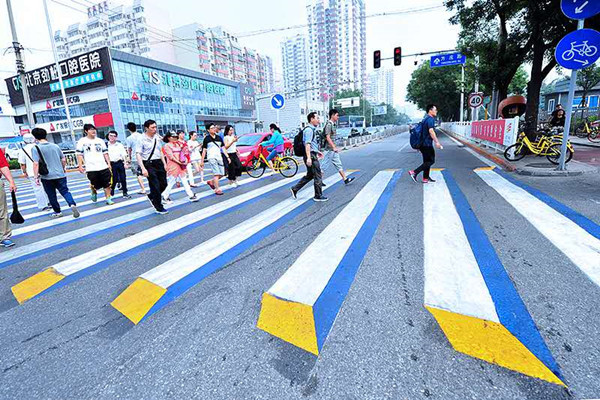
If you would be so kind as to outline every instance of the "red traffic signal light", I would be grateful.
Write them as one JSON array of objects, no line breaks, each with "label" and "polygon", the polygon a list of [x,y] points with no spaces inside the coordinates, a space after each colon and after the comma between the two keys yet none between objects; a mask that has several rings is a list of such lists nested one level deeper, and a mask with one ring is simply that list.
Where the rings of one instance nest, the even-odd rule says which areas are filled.
[{"label": "red traffic signal light", "polygon": [[401,47],[396,47],[394,50],[394,65],[397,66],[401,65],[402,59],[402,54]]},{"label": "red traffic signal light", "polygon": [[378,51],[374,51],[374,69],[377,69],[381,67],[381,51],[377,50]]}]

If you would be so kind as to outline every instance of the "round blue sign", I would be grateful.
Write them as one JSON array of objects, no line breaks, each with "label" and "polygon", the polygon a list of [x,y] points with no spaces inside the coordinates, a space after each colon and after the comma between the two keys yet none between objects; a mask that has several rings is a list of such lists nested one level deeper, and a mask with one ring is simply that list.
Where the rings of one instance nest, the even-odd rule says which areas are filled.
[{"label": "round blue sign", "polygon": [[600,1],[596,0],[562,0],[561,7],[564,14],[568,17],[572,19],[581,20],[585,19],[590,18],[599,13],[600,13]]},{"label": "round blue sign", "polygon": [[580,29],[565,36],[558,45],[555,52],[555,56],[558,64],[567,69],[573,70],[577,70],[585,68],[596,62],[600,56],[600,33],[592,29]]},{"label": "round blue sign", "polygon": [[272,108],[276,110],[281,109],[284,107],[285,103],[285,99],[283,95],[279,94],[276,94],[271,98],[271,102]]}]

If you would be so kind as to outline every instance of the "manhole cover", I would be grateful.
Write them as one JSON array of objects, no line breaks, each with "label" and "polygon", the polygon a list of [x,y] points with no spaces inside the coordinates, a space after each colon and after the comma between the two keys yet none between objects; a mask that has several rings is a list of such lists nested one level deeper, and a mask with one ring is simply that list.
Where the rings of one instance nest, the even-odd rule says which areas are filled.
[{"label": "manhole cover", "polygon": [[540,168],[556,168],[556,166],[552,164],[548,163],[532,163],[526,165],[527,167]]}]

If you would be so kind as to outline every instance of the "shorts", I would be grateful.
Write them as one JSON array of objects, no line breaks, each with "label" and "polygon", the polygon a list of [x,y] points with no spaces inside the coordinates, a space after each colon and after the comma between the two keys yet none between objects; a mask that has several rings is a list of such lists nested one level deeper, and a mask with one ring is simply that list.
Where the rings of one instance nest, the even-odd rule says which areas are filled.
[{"label": "shorts", "polygon": [[343,166],[341,160],[340,154],[332,150],[329,150],[324,152],[324,157],[322,161],[321,162],[321,167],[322,171],[324,171],[332,164],[337,170],[338,171],[343,171]]},{"label": "shorts", "polygon": [[137,162],[131,162],[130,169],[132,173],[136,176],[143,176],[141,168],[138,164]]},{"label": "shorts", "polygon": [[212,172],[214,176],[220,175],[218,176],[223,176],[225,175],[224,170],[224,165],[222,160],[216,159],[208,159],[208,162],[210,166]]},{"label": "shorts", "polygon": [[105,189],[111,187],[112,179],[112,175],[109,169],[105,169],[100,171],[93,171],[87,172],[87,176],[92,185],[96,189]]}]

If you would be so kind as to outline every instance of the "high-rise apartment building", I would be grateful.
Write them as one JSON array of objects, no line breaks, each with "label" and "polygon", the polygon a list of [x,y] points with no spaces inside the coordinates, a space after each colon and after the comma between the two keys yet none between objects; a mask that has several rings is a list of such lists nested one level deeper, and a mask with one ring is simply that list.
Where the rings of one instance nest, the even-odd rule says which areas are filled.
[{"label": "high-rise apartment building", "polygon": [[379,69],[369,73],[366,88],[366,96],[369,101],[374,104],[379,104],[384,103],[393,105],[394,97],[394,71],[391,69]]},{"label": "high-rise apartment building", "polygon": [[307,6],[308,28],[308,72],[313,86],[322,88],[311,92],[312,100],[323,100],[323,94],[331,94],[343,89],[360,89],[364,92],[366,88],[366,27],[365,0],[310,0]]},{"label": "high-rise apartment building", "polygon": [[99,48],[106,46],[134,54],[156,59],[164,62],[175,63],[175,56],[173,38],[170,32],[169,17],[164,12],[153,4],[145,4],[143,0],[133,0],[131,6],[127,6],[110,1],[102,1],[88,8],[88,21],[71,24],[66,30],[56,30],[54,36],[59,59],[65,59]]},{"label": "high-rise apartment building", "polygon": [[197,51],[190,49],[190,45],[183,47],[176,47],[175,52],[177,60],[177,64],[187,68],[199,70],[205,73],[237,81],[251,84],[254,88],[256,93],[264,93],[272,91],[274,86],[274,75],[272,61],[268,56],[261,55],[254,50],[245,47],[240,44],[238,38],[228,32],[221,27],[206,28],[197,23],[193,23],[173,29],[173,33],[176,37],[195,40],[185,41],[193,47],[197,47]]},{"label": "high-rise apartment building", "polygon": [[308,56],[307,39],[305,35],[300,34],[286,39],[281,43],[284,91],[290,93],[289,97],[293,97],[304,96],[304,93],[298,91],[311,87],[311,80],[308,75]]}]

